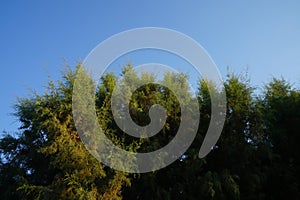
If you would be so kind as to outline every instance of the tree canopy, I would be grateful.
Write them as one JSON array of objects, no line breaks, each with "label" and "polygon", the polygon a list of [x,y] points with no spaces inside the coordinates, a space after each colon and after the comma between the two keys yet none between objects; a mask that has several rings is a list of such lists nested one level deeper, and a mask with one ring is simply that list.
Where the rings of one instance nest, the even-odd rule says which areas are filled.
[{"label": "tree canopy", "polygon": [[[200,109],[200,123],[196,138],[185,154],[169,166],[157,171],[140,174],[131,174],[112,169],[102,164],[88,152],[81,140],[74,124],[72,112],[72,96],[74,80],[77,72],[80,68],[80,63],[75,70],[67,69],[62,75],[62,79],[57,82],[50,81],[44,94],[34,94],[27,98],[20,98],[15,106],[15,115],[21,124],[17,133],[3,133],[0,142],[0,199],[192,199],[223,200],[236,199],[248,200],[265,199],[300,199],[300,155],[300,91],[283,79],[272,79],[258,95],[245,75],[229,74],[224,82],[227,99],[227,110],[225,124],[220,138],[208,156],[202,159],[198,159],[198,153],[209,124],[211,115],[211,103],[208,88],[210,83],[204,80],[199,80],[197,95],[193,96],[190,92],[188,84],[188,76],[184,74],[166,73],[162,81],[173,85],[183,97],[197,98]],[[112,92],[115,87],[124,87],[120,96],[126,95],[133,83],[143,80],[157,80],[153,74],[144,73],[139,75],[133,69],[131,65],[127,63],[119,77],[112,73],[105,74],[97,86],[95,106],[99,122],[107,137],[116,145],[128,151],[139,152],[149,152],[167,145],[175,135],[179,127],[181,114],[178,100],[173,92],[159,84],[148,84],[141,87],[132,94],[130,101],[130,115],[135,123],[142,126],[150,123],[149,110],[151,105],[160,104],[167,110],[167,118],[164,127],[158,134],[150,138],[134,138],[124,133],[115,122],[110,108]]]}]

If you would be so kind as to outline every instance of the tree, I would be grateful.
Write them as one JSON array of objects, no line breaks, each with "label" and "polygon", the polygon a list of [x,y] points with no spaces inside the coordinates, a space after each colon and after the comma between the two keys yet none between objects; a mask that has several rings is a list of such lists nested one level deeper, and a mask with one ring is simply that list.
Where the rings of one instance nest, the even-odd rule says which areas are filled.
[{"label": "tree", "polygon": [[[214,84],[206,80],[200,80],[197,95],[192,95],[189,91],[187,75],[180,73],[166,73],[161,82],[146,84],[133,91],[136,86],[144,81],[154,82],[158,79],[152,74],[147,73],[137,74],[130,63],[126,63],[119,78],[112,73],[105,74],[97,87],[83,70],[79,64],[75,71],[68,69],[63,75],[62,80],[55,83],[50,81],[46,92],[41,95],[34,93],[32,97],[19,99],[15,107],[15,115],[21,123],[20,132],[13,134],[4,133],[0,141],[0,199],[195,199],[219,200],[238,199],[248,200],[265,199],[299,199],[300,162],[299,153],[300,92],[283,79],[274,79],[266,86],[261,94],[256,95],[247,77],[243,75],[229,74],[224,82],[227,99],[227,110],[225,124],[220,138],[208,156],[202,159],[198,159],[198,153],[211,119],[211,99],[209,88],[218,92]],[[88,94],[95,91],[95,108],[98,120],[106,136],[117,146],[128,151],[137,152],[148,152],[159,149],[169,143],[177,133],[182,118],[179,100],[173,91],[163,85],[176,89],[176,94],[183,98],[181,103],[189,104],[194,100],[198,100],[200,111],[200,122],[195,140],[186,152],[172,164],[158,171],[140,174],[129,174],[112,169],[102,164],[92,156],[82,143],[83,137],[75,127],[72,111],[72,99],[75,75],[83,72],[82,78],[87,81],[87,85],[82,85],[83,89],[82,98],[87,98]],[[129,110],[131,119],[140,127],[150,124],[149,109],[158,103],[165,108],[167,117],[165,125],[157,134],[149,138],[135,138],[121,130],[115,119],[126,117],[122,109],[125,105],[122,100],[129,98]],[[111,108],[112,96],[116,90],[120,108],[114,115]]]},{"label": "tree", "polygon": [[49,83],[47,92],[42,95],[34,94],[34,97],[19,100],[16,106],[16,115],[22,124],[20,128],[20,133],[15,137],[8,135],[1,140],[1,152],[5,157],[4,167],[1,168],[1,181],[2,199],[102,199],[120,199],[122,186],[131,184],[126,174],[106,168],[102,165],[89,153],[81,142],[77,132],[76,131],[72,117],[72,89],[74,81],[75,73],[69,70],[63,76],[63,81],[59,81],[57,85],[52,82]]},{"label": "tree", "polygon": [[300,141],[299,127],[300,117],[300,94],[299,90],[293,89],[290,83],[287,82],[283,79],[278,79],[274,78],[271,82],[265,86],[263,99],[262,97],[261,102],[263,106],[263,112],[265,131],[265,139],[272,151],[272,155],[271,159],[272,165],[268,174],[268,185],[267,189],[270,199],[280,199],[284,198],[295,199],[300,199],[299,185],[300,175],[300,163],[299,156],[300,150],[298,142]]}]

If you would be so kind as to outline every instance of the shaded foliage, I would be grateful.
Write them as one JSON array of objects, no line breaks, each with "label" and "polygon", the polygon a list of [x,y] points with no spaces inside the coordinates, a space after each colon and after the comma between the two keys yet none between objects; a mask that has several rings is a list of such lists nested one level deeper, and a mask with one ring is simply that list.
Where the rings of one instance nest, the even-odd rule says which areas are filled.
[{"label": "shaded foliage", "polygon": [[[15,107],[15,115],[21,123],[20,131],[15,134],[4,133],[0,142],[0,199],[213,199],[217,200],[238,199],[252,200],[257,199],[300,199],[299,186],[300,175],[299,162],[300,147],[298,143],[300,135],[300,92],[283,79],[274,79],[265,86],[261,95],[256,95],[247,78],[242,75],[229,74],[224,83],[227,97],[227,110],[225,124],[220,138],[208,156],[203,159],[198,159],[198,153],[210,121],[211,104],[208,89],[211,83],[200,79],[197,96],[190,95],[186,74],[166,73],[162,81],[178,89],[178,94],[184,97],[198,98],[200,110],[200,123],[197,136],[188,150],[176,161],[167,167],[158,171],[142,174],[128,174],[108,168],[97,161],[85,148],[76,130],[72,115],[72,93],[76,70],[80,70],[80,64],[75,71],[66,70],[61,81],[57,83],[49,82],[46,92],[42,95],[36,94],[29,98],[20,99]],[[140,152],[149,152],[163,147],[175,136],[180,123],[180,106],[175,94],[167,88],[159,84],[147,84],[135,91],[130,100],[130,113],[133,121],[139,125],[146,125],[151,122],[148,113],[150,107],[156,103],[165,107],[167,114],[166,124],[158,134],[150,138],[140,139],[130,137],[117,127],[110,109],[112,92],[115,87],[123,87],[124,94],[120,94],[120,98],[136,83],[142,80],[155,81],[156,77],[151,74],[136,74],[131,66],[127,63],[118,79],[112,72],[103,76],[96,90],[96,110],[101,127],[114,144],[129,151]]]}]

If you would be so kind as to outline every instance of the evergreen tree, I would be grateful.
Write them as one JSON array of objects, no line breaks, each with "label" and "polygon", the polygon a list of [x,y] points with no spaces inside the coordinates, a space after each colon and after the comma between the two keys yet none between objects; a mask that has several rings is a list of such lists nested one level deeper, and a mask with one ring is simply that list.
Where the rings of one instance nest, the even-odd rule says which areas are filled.
[{"label": "evergreen tree", "polygon": [[[0,142],[0,199],[150,199],[188,199],[227,200],[231,199],[254,200],[300,199],[299,187],[300,173],[299,146],[300,92],[283,79],[274,79],[267,84],[260,95],[256,95],[247,78],[243,75],[229,74],[224,82],[227,99],[227,108],[225,124],[220,138],[208,156],[199,160],[198,153],[205,136],[211,119],[211,97],[209,91],[215,91],[217,96],[217,89],[210,81],[200,80],[197,95],[191,95],[188,83],[188,76],[181,73],[166,73],[160,83],[153,74],[146,73],[138,74],[128,62],[118,77],[112,73],[105,74],[97,87],[82,69],[79,64],[75,71],[66,70],[61,81],[55,83],[50,81],[44,94],[35,94],[28,98],[21,98],[15,106],[15,115],[21,123],[18,133],[10,134],[4,132]],[[172,164],[160,170],[141,174],[129,174],[112,169],[102,164],[87,150],[82,142],[85,137],[91,137],[91,131],[80,137],[79,131],[74,122],[82,117],[89,120],[89,115],[80,116],[74,119],[72,112],[72,101],[75,75],[81,72],[87,85],[80,85],[82,93],[77,100],[82,101],[96,91],[95,98],[87,99],[94,104],[98,121],[106,136],[117,146],[127,151],[138,152],[150,152],[161,148],[170,142],[175,136],[182,120],[180,104],[191,104],[192,100],[197,100],[200,108],[200,122],[196,137],[187,151]],[[147,138],[138,138],[127,135],[118,125],[115,118],[124,119],[126,114],[122,109],[125,105],[123,99],[129,99],[129,114],[134,123],[139,126],[145,126],[151,123],[149,112],[152,106],[161,105],[165,109],[167,117],[163,128],[154,136]],[[120,109],[114,114],[111,107],[113,92],[117,92]],[[137,88],[136,86],[145,82],[151,83]],[[176,93],[169,88],[176,88]],[[82,122],[83,127],[89,125]],[[118,161],[120,165],[126,161]],[[182,103],[176,95],[180,96]]]}]

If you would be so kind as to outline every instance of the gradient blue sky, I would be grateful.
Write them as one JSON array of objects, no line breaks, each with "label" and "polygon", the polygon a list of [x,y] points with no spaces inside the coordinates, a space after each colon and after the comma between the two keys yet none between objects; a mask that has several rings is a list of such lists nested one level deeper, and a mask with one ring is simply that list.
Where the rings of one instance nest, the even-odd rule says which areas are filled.
[{"label": "gradient blue sky", "polygon": [[96,1],[1,1],[0,6],[0,22],[1,26],[0,37],[1,73],[0,83],[1,87],[0,122],[0,131],[5,130],[11,132],[16,131],[18,124],[15,118],[8,114],[13,112],[12,106],[16,101],[16,97],[26,97],[30,95],[32,88],[41,93],[48,80],[48,74],[53,79],[59,79],[61,71],[65,68],[65,61],[72,66],[78,61],[82,60],[97,44],[112,35],[125,30],[139,27],[152,26],[170,28],[184,33],[193,38],[205,48],[219,68],[223,77],[225,77],[228,65],[233,72],[243,72],[247,67],[253,85],[261,86],[263,82],[268,82],[272,76],[278,77],[282,76],[299,86],[300,74],[300,1],[278,1],[274,0],[264,1],[255,0],[243,1],[132,1],[108,1],[104,2]]}]

